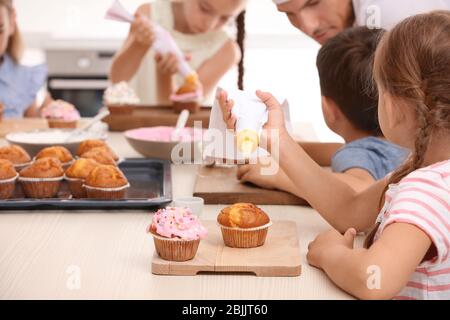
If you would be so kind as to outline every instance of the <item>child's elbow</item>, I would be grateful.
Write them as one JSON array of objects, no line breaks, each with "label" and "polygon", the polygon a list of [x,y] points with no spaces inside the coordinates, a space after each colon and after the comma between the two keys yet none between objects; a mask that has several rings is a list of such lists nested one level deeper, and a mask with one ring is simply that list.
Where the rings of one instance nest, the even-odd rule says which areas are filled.
[{"label": "child's elbow", "polygon": [[384,282],[378,283],[372,281],[377,279],[370,279],[371,276],[365,273],[365,275],[360,277],[359,282],[356,289],[352,294],[357,298],[363,300],[392,300],[400,291],[396,285],[392,283],[388,284]]}]

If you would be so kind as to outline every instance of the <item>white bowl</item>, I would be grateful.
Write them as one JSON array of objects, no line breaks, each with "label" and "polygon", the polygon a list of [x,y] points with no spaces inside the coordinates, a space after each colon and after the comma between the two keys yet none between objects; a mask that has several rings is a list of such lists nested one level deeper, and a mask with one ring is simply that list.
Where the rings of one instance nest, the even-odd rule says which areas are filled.
[{"label": "white bowl", "polygon": [[7,134],[6,139],[9,144],[17,145],[23,147],[33,158],[41,149],[54,146],[61,146],[67,148],[72,154],[76,154],[77,148],[83,141],[92,139],[99,140],[106,140],[108,134],[95,132],[88,132],[80,134],[67,142],[65,141],[68,136],[73,130],[53,129],[49,129],[45,130],[38,130],[27,132],[18,132]]}]

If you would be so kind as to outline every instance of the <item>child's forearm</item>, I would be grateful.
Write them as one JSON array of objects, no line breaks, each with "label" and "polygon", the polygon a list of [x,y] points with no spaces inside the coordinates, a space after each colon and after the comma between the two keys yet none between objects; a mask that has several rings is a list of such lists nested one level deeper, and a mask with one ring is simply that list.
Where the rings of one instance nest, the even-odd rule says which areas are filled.
[{"label": "child's forearm", "polygon": [[[327,254],[323,259],[323,269],[330,279],[339,287],[356,298],[367,300],[378,299],[387,299],[392,298],[377,286],[377,280],[381,280],[382,275],[373,274],[376,269],[372,270],[367,258],[369,254],[368,250],[364,249],[350,249],[344,246],[336,246],[327,250]],[[377,279],[370,277],[381,277]]]},{"label": "child's forearm", "polygon": [[303,149],[315,162],[321,166],[326,167],[331,166],[331,161],[333,157],[338,150],[343,147],[343,144],[337,143],[328,143],[306,142],[299,142],[299,144]]},{"label": "child's forearm", "polygon": [[129,39],[125,45],[122,51],[117,54],[113,61],[110,72],[110,79],[113,83],[117,83],[123,81],[129,81],[137,72],[142,61],[149,49],[148,47],[142,46]]},{"label": "child's forearm", "polygon": [[[373,188],[377,190],[369,190],[371,195],[367,197],[358,197],[357,192],[336,177],[332,173],[325,170],[312,160],[300,146],[288,135],[282,135],[280,143],[280,148],[279,161],[282,168],[295,185],[299,195],[309,202],[333,227],[342,232],[352,227],[360,231],[366,231],[374,224],[378,211],[377,209],[379,200],[384,189],[384,185],[379,185]],[[293,167],[293,163],[298,164]]]}]

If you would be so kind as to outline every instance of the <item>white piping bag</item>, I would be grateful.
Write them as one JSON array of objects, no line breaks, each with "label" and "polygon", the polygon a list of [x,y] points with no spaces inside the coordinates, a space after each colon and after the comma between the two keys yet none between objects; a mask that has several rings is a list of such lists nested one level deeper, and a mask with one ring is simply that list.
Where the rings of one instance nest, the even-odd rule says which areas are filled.
[{"label": "white piping bag", "polygon": [[[183,53],[180,49],[170,33],[158,24],[151,21],[155,35],[155,40],[153,44],[153,49],[157,52],[161,54],[173,53],[177,57],[179,64],[179,73],[185,80],[185,84],[195,84],[198,80],[198,76],[195,70],[193,70],[187,62]],[[115,0],[107,11],[105,17],[105,19],[121,22],[130,23],[134,23],[135,17],[126,10],[119,0]],[[197,92],[180,95],[174,97],[180,99],[180,98],[187,99],[195,97],[202,96],[202,92],[200,88]]]}]

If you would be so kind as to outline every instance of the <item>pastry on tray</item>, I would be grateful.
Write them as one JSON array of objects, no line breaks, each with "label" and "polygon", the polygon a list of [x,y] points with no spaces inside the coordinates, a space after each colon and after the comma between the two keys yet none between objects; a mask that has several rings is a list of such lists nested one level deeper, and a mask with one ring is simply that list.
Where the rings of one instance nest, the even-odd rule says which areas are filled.
[{"label": "pastry on tray", "polygon": [[104,93],[103,100],[104,103],[108,108],[111,114],[132,114],[136,106],[140,104],[140,100],[134,90],[129,86],[127,82],[121,82],[108,87]]},{"label": "pastry on tray", "polygon": [[30,156],[22,147],[14,145],[10,145],[12,146],[1,147],[0,150],[0,159],[8,160],[12,162],[15,167],[16,170],[19,171],[25,167],[31,164],[32,160]]},{"label": "pastry on tray", "polygon": [[24,169],[21,170],[19,174],[19,180],[22,186],[23,191],[28,198],[41,199],[53,198],[56,197],[59,191],[60,185],[64,177],[64,171],[60,161],[55,158],[43,158],[38,160],[37,160],[32,164]]},{"label": "pastry on tray", "polygon": [[79,146],[77,150],[77,156],[81,157],[82,155],[91,150],[99,148],[106,149],[111,156],[116,161],[120,160],[119,159],[118,157],[107,144],[105,141],[101,140],[84,140]]},{"label": "pastry on tray", "polygon": [[223,239],[226,246],[234,248],[253,248],[263,246],[265,242],[271,222],[270,217],[262,210],[253,204],[239,203],[226,208],[221,211],[217,219],[222,231]]},{"label": "pastry on tray", "polygon": [[41,116],[46,119],[47,119],[49,128],[75,129],[80,118],[80,114],[74,105],[62,100],[55,100],[41,110]]},{"label": "pastry on tray", "polygon": [[184,110],[188,110],[192,113],[197,113],[200,109],[200,101],[203,95],[200,82],[199,83],[198,75],[194,73],[195,74],[190,75],[187,77],[183,86],[179,88],[177,92],[171,96],[171,100],[173,104],[174,112],[180,112]]},{"label": "pastry on tray", "polygon": [[72,164],[73,160],[74,160],[72,155],[69,150],[64,147],[58,146],[53,146],[55,147],[50,147],[42,149],[36,156],[35,158],[36,160],[44,158],[49,158],[49,157],[58,159],[61,163],[64,169],[65,168],[66,168]]},{"label": "pastry on tray", "polygon": [[113,158],[111,154],[107,149],[103,148],[95,148],[81,155],[81,158],[90,159],[91,159],[102,165],[110,165],[117,166],[117,161]]},{"label": "pastry on tray", "polygon": [[8,160],[0,159],[0,200],[4,200],[9,199],[14,195],[16,181],[18,177],[18,174],[14,167],[13,163]]},{"label": "pastry on tray", "polygon": [[169,261],[182,262],[192,260],[196,254],[201,240],[207,236],[207,230],[189,208],[179,208],[169,207],[165,209],[162,209],[155,213],[152,223],[148,228],[147,232],[152,234],[156,250],[159,256],[163,259]]},{"label": "pastry on tray", "polygon": [[91,199],[108,200],[120,200],[126,198],[126,191],[130,186],[128,180],[120,169],[111,165],[100,165],[92,170],[86,179],[84,187],[85,187],[87,193],[87,197]]},{"label": "pastry on tray", "polygon": [[73,197],[77,199],[87,198],[87,194],[84,186],[86,179],[92,171],[95,168],[100,165],[100,164],[93,160],[89,159],[80,158],[73,163],[65,172],[65,179],[68,183],[70,191]]}]

